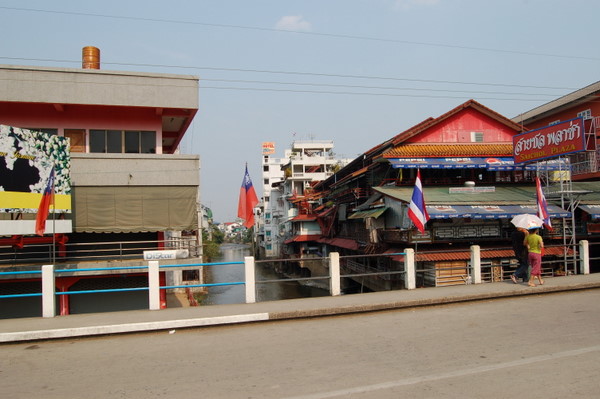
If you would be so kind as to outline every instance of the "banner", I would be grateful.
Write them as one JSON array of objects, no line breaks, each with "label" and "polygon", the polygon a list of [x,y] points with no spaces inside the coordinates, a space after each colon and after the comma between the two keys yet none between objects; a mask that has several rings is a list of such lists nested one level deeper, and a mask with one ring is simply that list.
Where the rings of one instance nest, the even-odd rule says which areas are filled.
[{"label": "banner", "polygon": [[71,211],[70,162],[70,153],[69,138],[44,133],[32,130],[18,128],[4,125],[0,125],[0,212],[7,213],[37,213],[40,202],[53,168],[55,176],[55,203],[53,209],[62,213]]}]

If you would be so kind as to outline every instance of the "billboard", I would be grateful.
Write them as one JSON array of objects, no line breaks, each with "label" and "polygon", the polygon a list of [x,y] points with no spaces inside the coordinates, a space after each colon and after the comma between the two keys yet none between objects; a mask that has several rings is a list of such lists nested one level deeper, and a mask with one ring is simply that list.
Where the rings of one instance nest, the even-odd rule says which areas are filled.
[{"label": "billboard", "polygon": [[265,155],[270,155],[275,153],[275,143],[273,142],[263,142],[262,145],[262,154]]},{"label": "billboard", "polygon": [[527,132],[513,137],[514,164],[538,161],[542,159],[557,157],[571,153],[585,151],[584,127],[583,118],[577,118],[548,126]]},{"label": "billboard", "polygon": [[51,170],[54,168],[55,177],[55,205],[50,207],[50,212],[64,213],[71,211],[70,158],[70,150],[69,139],[64,137],[0,124],[0,213],[37,213],[41,198],[48,181]]}]

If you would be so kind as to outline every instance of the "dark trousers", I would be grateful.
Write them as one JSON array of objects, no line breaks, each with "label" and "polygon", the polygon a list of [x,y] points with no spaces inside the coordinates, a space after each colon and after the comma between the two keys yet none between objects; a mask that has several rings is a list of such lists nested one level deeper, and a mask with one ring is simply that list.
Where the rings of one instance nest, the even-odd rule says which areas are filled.
[{"label": "dark trousers", "polygon": [[529,280],[529,266],[527,258],[523,257],[519,257],[521,258],[518,258],[519,265],[515,271],[514,274],[516,278],[522,278],[525,283]]}]

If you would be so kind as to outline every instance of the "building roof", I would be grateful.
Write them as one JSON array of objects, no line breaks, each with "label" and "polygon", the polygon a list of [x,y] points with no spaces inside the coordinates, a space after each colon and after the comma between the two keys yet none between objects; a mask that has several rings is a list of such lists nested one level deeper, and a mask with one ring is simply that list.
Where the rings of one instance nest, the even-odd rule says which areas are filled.
[{"label": "building roof", "polygon": [[383,154],[383,158],[416,158],[439,157],[486,157],[509,156],[513,156],[513,146],[511,142],[504,144],[442,144],[402,144],[397,146]]},{"label": "building roof", "polygon": [[[423,193],[425,198],[426,204],[452,204],[456,205],[478,203],[505,205],[518,205],[528,203],[535,203],[536,190],[535,186],[498,186],[492,191],[481,191],[473,190],[473,192],[451,192],[448,186],[423,187]],[[386,186],[382,187],[373,187],[374,190],[394,199],[410,203],[413,191],[413,186],[402,187]]]},{"label": "building roof", "polygon": [[431,127],[444,121],[450,118],[468,108],[472,108],[498,122],[518,132],[523,131],[522,126],[518,124],[498,113],[472,99],[435,118],[431,118],[417,125],[394,137],[393,144],[397,145],[423,132]]},{"label": "building roof", "polygon": [[583,88],[575,91],[550,102],[518,115],[511,119],[515,122],[521,124],[526,125],[535,121],[563,110],[591,100],[596,100],[600,95],[600,80]]}]

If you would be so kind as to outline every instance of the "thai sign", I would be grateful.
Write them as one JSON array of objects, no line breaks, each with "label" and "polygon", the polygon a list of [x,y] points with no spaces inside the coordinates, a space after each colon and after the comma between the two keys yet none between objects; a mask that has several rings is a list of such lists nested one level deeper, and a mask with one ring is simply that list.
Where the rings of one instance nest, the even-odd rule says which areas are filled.
[{"label": "thai sign", "polygon": [[48,183],[50,174],[53,168],[55,177],[54,192],[54,206],[51,206],[51,212],[71,212],[70,157],[69,138],[4,125],[0,125],[0,212],[11,213],[37,213],[42,195]]},{"label": "thai sign", "polygon": [[273,142],[263,142],[262,145],[262,154],[265,155],[270,155],[275,153],[275,143]]},{"label": "thai sign", "polygon": [[584,129],[583,118],[576,118],[570,120],[530,131],[513,137],[514,164],[538,161],[542,159],[557,157],[567,154],[585,150]]}]

